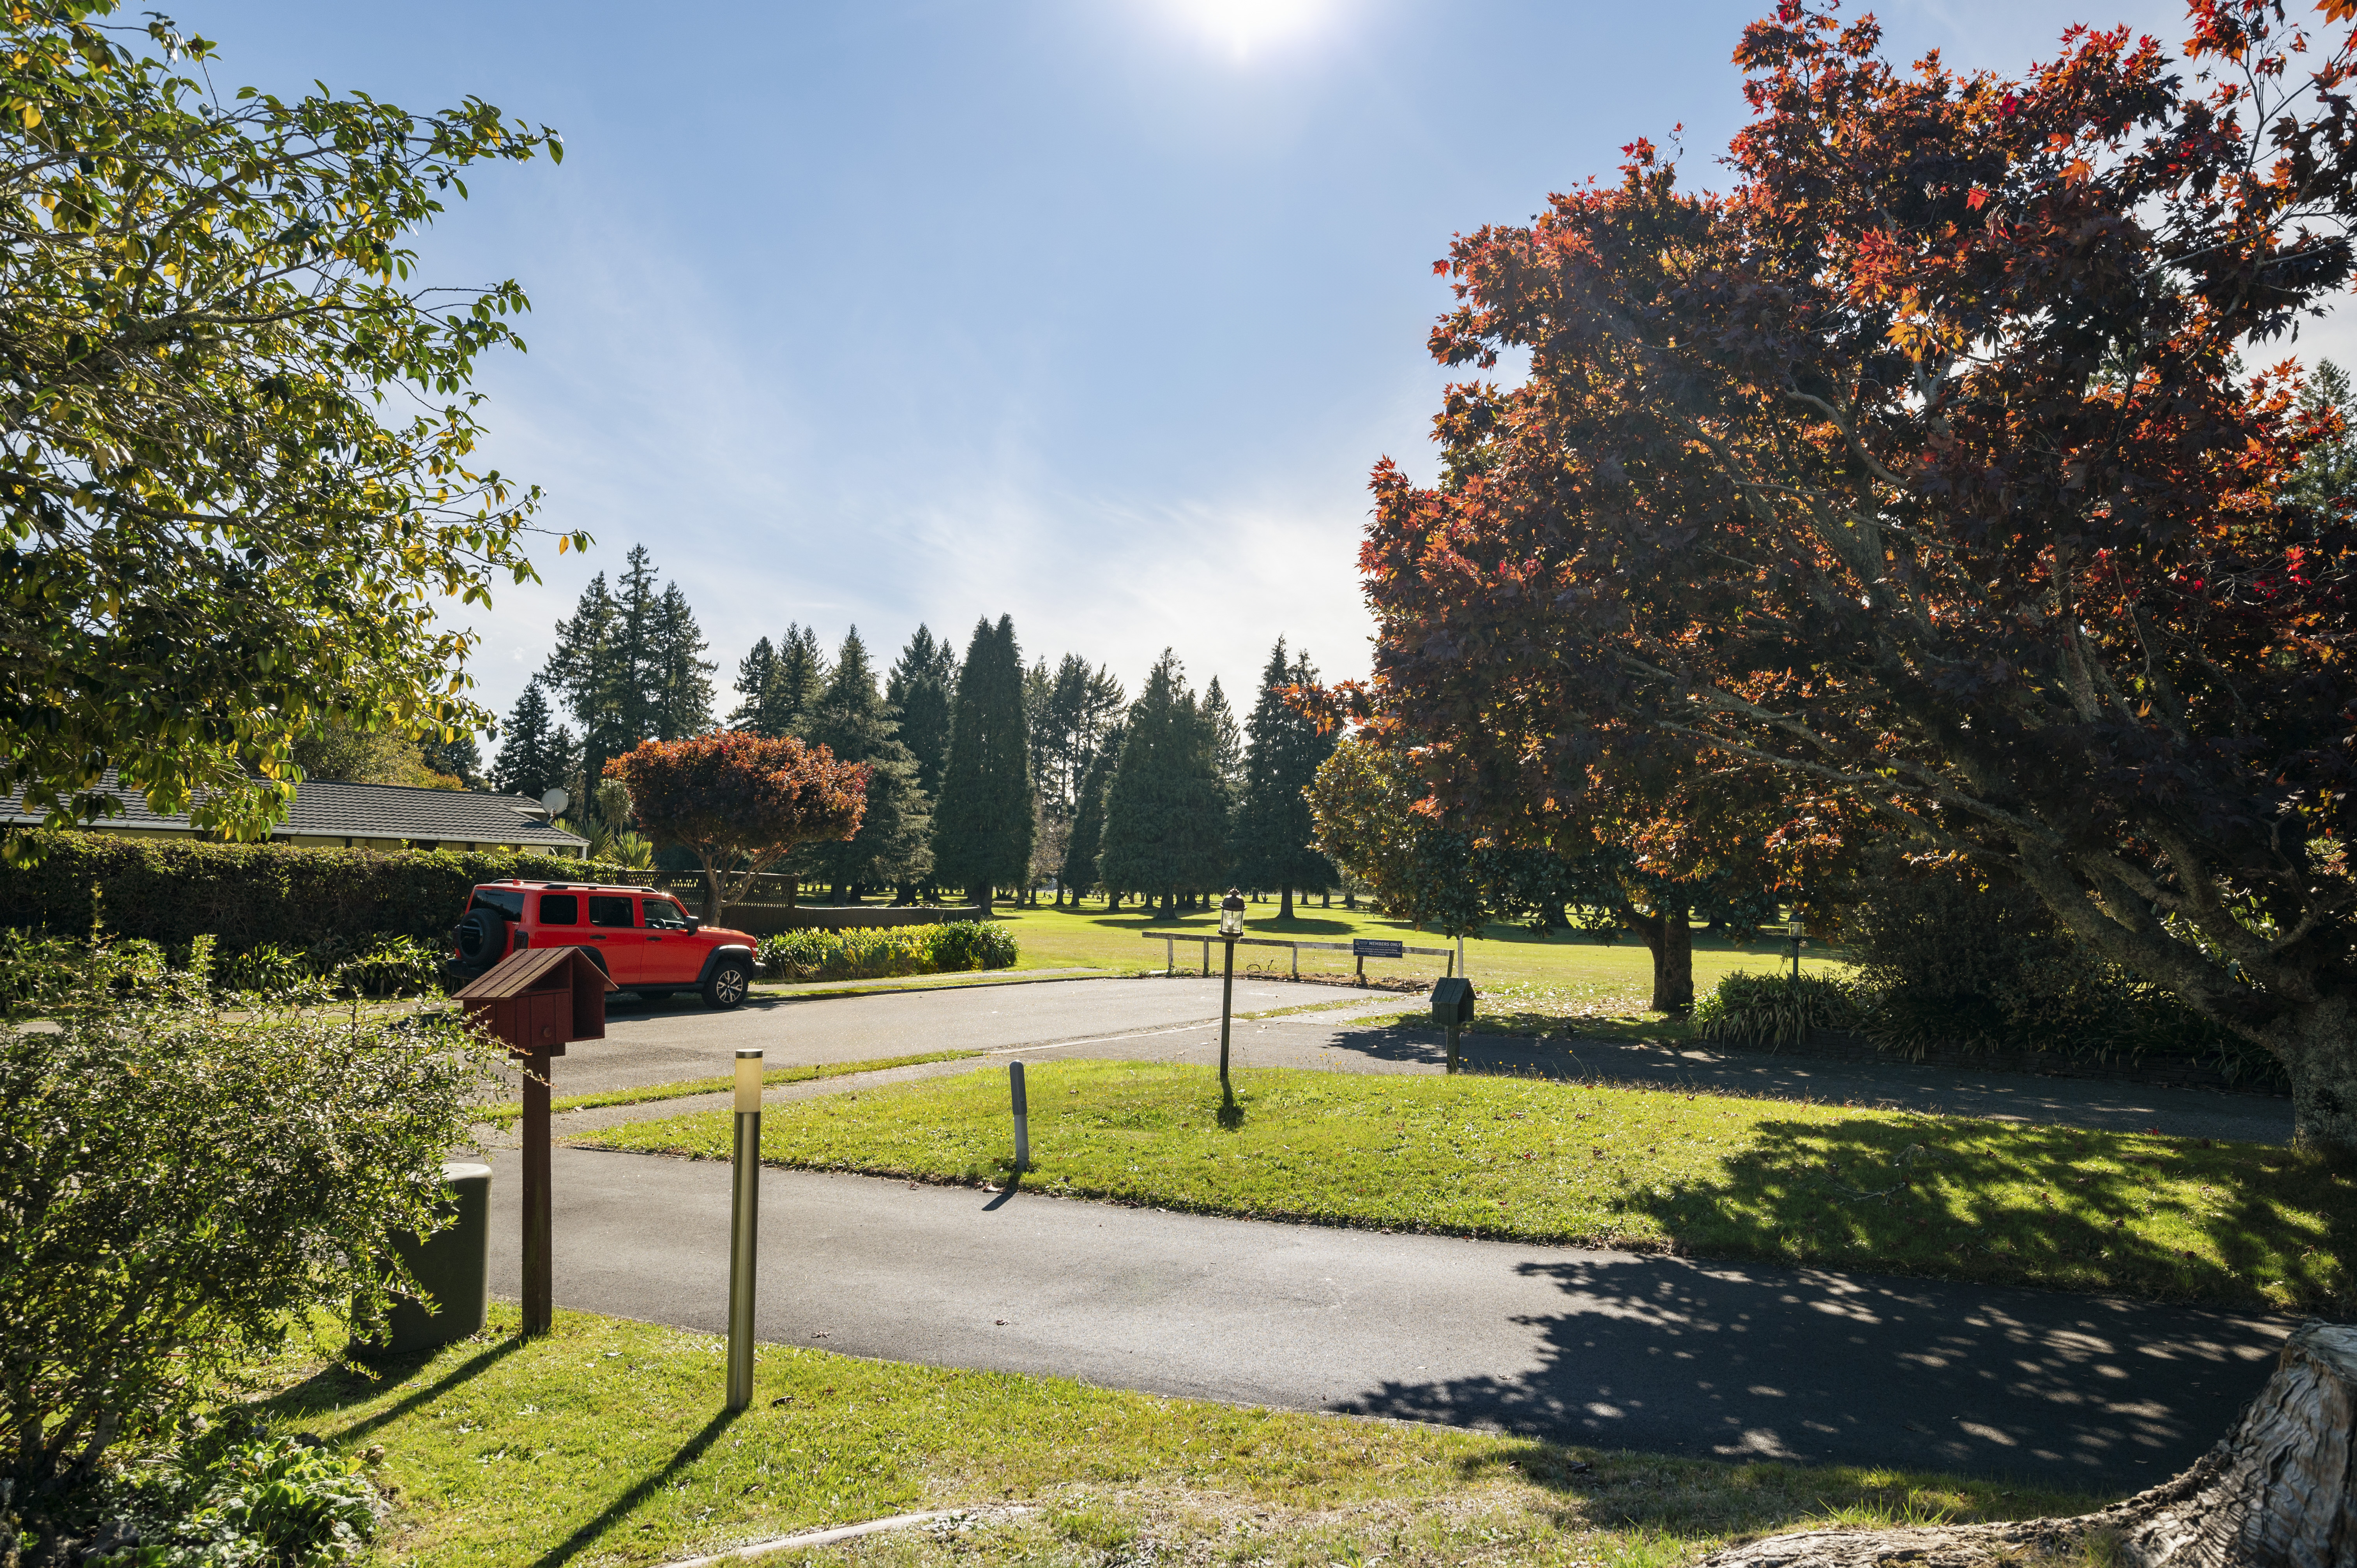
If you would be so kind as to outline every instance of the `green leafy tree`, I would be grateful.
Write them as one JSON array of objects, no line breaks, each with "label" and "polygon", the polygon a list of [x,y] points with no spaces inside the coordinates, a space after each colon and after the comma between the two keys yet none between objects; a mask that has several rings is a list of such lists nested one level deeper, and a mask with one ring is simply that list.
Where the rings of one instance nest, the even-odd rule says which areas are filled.
[{"label": "green leafy tree", "polygon": [[1248,725],[1241,794],[1230,849],[1235,879],[1243,886],[1280,891],[1280,918],[1292,919],[1296,889],[1330,889],[1339,879],[1334,865],[1313,845],[1317,830],[1306,793],[1336,743],[1334,736],[1289,704],[1284,693],[1291,689],[1315,690],[1318,675],[1305,653],[1288,663],[1283,638],[1273,648]]},{"label": "green leafy tree", "polygon": [[424,788],[459,788],[464,781],[436,770],[426,762],[419,741],[393,731],[356,729],[343,721],[325,717],[293,747],[293,758],[302,768],[307,779],[399,785]]},{"label": "green leafy tree", "polygon": [[428,737],[418,744],[426,767],[438,774],[457,779],[470,789],[480,789],[486,787],[480,746],[473,730],[463,730],[448,739]]},{"label": "green leafy tree", "polygon": [[1024,886],[1029,870],[1035,823],[1021,663],[1010,617],[1003,615],[995,628],[985,618],[978,620],[962,667],[952,708],[950,746],[932,822],[936,873],[948,886],[966,887],[973,901],[986,908],[996,886]]},{"label": "green leafy tree", "polygon": [[795,737],[763,738],[740,731],[715,731],[673,742],[646,741],[612,763],[609,771],[626,785],[637,817],[658,847],[683,847],[694,854],[705,878],[706,919],[716,922],[726,903],[742,901],[757,877],[807,843],[851,838],[860,827],[867,782],[864,766],[837,760],[824,746],[806,746]]},{"label": "green leafy tree", "polygon": [[[522,547],[538,494],[476,464],[479,357],[519,343],[508,321],[527,301],[515,283],[456,292],[414,284],[410,235],[434,220],[473,165],[561,152],[554,134],[509,124],[479,99],[425,117],[373,99],[216,92],[216,46],[155,18],[143,30],[113,26],[109,4],[19,5],[0,25],[0,95],[10,129],[0,153],[0,336],[8,347],[0,500],[0,786],[55,825],[112,814],[123,802],[99,784],[105,768],[158,810],[193,809],[198,825],[247,840],[265,835],[291,801],[294,744],[322,720],[409,735],[487,725],[462,664],[479,639],[442,613],[445,599],[488,607],[493,584],[536,575]],[[8,831],[0,843],[13,859],[38,855],[43,835]]]},{"label": "green leafy tree", "polygon": [[1218,769],[1214,737],[1185,681],[1175,654],[1166,649],[1126,717],[1120,754],[1106,789],[1096,881],[1103,887],[1157,897],[1165,915],[1175,911],[1179,897],[1218,887],[1223,872],[1228,797]]},{"label": "green leafy tree", "polygon": [[844,641],[828,685],[808,720],[804,734],[812,744],[827,747],[839,761],[864,765],[867,770],[865,809],[858,832],[848,840],[821,842],[798,857],[802,868],[833,886],[836,903],[862,887],[918,882],[930,873],[931,862],[930,806],[916,782],[917,765],[908,747],[899,739],[892,712],[877,691],[873,668],[855,626]]}]

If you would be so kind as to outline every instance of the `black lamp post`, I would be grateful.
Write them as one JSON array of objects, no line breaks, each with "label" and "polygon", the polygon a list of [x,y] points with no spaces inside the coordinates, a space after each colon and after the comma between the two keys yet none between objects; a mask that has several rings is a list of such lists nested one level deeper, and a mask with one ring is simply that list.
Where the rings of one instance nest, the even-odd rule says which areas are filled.
[{"label": "black lamp post", "polygon": [[1230,888],[1221,905],[1219,930],[1225,950],[1221,1031],[1220,1075],[1224,1102],[1233,1103],[1229,1074],[1231,1023],[1234,952],[1236,942],[1243,936],[1245,901],[1236,888]]}]

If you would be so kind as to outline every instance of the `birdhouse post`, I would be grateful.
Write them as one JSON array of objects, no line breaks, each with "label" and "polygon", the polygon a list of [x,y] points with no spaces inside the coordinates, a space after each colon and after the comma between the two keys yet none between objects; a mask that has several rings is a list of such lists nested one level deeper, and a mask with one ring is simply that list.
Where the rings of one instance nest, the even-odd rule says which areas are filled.
[{"label": "birdhouse post", "polygon": [[604,1038],[606,995],[618,988],[583,948],[528,949],[515,952],[453,994],[469,1019],[517,1057],[523,1071],[522,1133],[522,1330],[527,1337],[547,1333],[552,1320],[550,1153],[550,1070],[553,1058],[564,1055],[569,1042]]}]

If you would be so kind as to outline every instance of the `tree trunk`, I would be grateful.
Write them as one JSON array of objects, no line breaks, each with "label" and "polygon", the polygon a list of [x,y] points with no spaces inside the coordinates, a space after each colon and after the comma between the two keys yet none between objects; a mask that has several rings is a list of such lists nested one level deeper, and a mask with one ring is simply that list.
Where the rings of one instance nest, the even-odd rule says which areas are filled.
[{"label": "tree trunk", "polygon": [[1290,921],[1295,918],[1294,912],[1293,891],[1289,886],[1280,889],[1280,906],[1278,917],[1280,920]]},{"label": "tree trunk", "polygon": [[2357,1327],[2310,1322],[2291,1335],[2273,1376],[2226,1437],[2184,1473],[2108,1509],[2072,1519],[1899,1530],[1816,1530],[1773,1537],[1719,1552],[1696,1568],[1976,1568],[2029,1552],[2062,1552],[2089,1545],[2100,1560],[2127,1568],[2318,1568],[2357,1562]]},{"label": "tree trunk", "polygon": [[2357,1155],[2357,1021],[2346,998],[2331,995],[2284,1021],[2284,1037],[2269,1044],[2279,1059],[2285,1062],[2291,1080],[2296,1143],[2302,1146]]},{"label": "tree trunk", "polygon": [[968,889],[968,902],[977,907],[985,918],[990,912],[993,890],[989,884]]},{"label": "tree trunk", "polygon": [[702,856],[702,863],[705,886],[705,924],[720,925],[723,902],[720,873],[714,859],[709,856]]},{"label": "tree trunk", "polygon": [[1694,1002],[1691,926],[1685,908],[1666,906],[1648,915],[1630,909],[1623,918],[1640,935],[1652,958],[1653,985],[1650,1010],[1681,1017],[1691,1011]]}]

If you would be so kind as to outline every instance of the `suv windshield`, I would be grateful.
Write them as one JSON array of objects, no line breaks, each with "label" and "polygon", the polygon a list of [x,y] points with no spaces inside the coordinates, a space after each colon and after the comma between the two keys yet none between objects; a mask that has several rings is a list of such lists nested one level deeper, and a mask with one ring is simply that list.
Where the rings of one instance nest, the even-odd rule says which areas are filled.
[{"label": "suv windshield", "polygon": [[506,920],[516,921],[523,918],[524,896],[522,889],[476,888],[468,908],[488,908],[499,910]]}]

